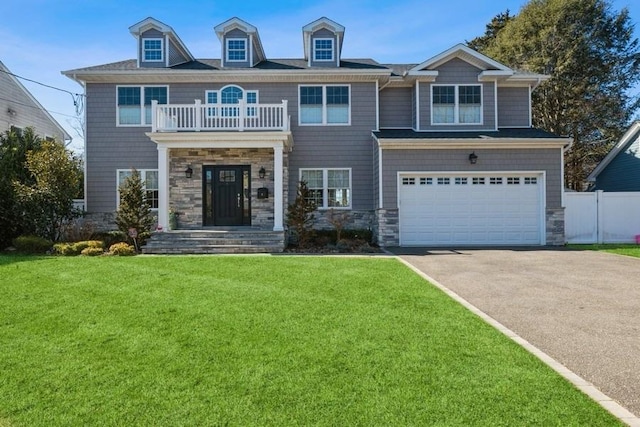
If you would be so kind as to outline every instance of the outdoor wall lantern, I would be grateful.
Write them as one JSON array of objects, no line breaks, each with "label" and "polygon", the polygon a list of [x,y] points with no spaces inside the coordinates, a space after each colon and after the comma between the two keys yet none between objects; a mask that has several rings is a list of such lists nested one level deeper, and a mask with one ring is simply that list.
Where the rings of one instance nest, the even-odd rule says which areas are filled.
[{"label": "outdoor wall lantern", "polygon": [[478,156],[474,153],[476,152],[472,152],[468,157],[470,164],[476,164],[478,159]]},{"label": "outdoor wall lantern", "polygon": [[259,170],[258,174],[260,179],[264,179],[266,175],[266,171],[264,167],[261,167]]},{"label": "outdoor wall lantern", "polygon": [[185,177],[189,179],[192,178],[193,174],[193,170],[189,165],[185,171]]}]

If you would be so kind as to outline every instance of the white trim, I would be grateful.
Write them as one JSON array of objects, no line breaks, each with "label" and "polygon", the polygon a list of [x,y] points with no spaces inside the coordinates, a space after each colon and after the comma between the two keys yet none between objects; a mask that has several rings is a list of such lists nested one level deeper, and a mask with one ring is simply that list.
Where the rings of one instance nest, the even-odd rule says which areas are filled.
[{"label": "white trim", "polygon": [[170,46],[170,42],[168,39],[168,35],[165,34],[164,36],[165,50],[165,67],[169,67]]},{"label": "white trim", "polygon": [[378,208],[382,209],[384,207],[383,190],[383,161],[382,157],[383,153],[382,148],[378,144],[378,178],[379,194],[379,198],[378,202],[379,204]]},{"label": "white trim", "polygon": [[[164,38],[152,37],[143,37],[141,40],[141,50],[142,48],[141,57],[141,62],[150,62],[152,63],[165,62],[165,52],[164,48],[165,46],[165,42]],[[159,50],[161,57],[160,59],[146,59],[146,52],[149,51],[145,47],[145,41],[160,41],[160,49],[148,49],[151,51],[155,52]]]},{"label": "white trim", "polygon": [[529,127],[532,127],[532,93],[533,89],[530,85],[529,87],[528,94],[528,113]]},{"label": "white trim", "polygon": [[169,230],[170,186],[169,174],[170,166],[168,148],[163,146],[157,145],[158,155],[158,187],[159,192],[158,199],[158,228],[164,230]]},{"label": "white trim", "polygon": [[[352,92],[350,84],[298,84],[298,126],[351,126],[351,121]],[[327,98],[326,91],[327,87],[347,87],[348,89],[349,100],[348,109],[348,121],[345,123],[331,123],[327,122]],[[300,92],[302,87],[322,87],[322,122],[318,123],[302,123],[301,106],[302,108]]]},{"label": "white trim", "polygon": [[283,171],[284,167],[283,156],[283,146],[273,146],[274,154],[274,198],[273,196],[274,204],[274,226],[273,231],[284,231],[284,226],[283,218],[284,212],[284,196]]},{"label": "white trim", "polygon": [[636,138],[640,138],[640,134],[636,134],[640,131],[640,120],[633,123],[617,143],[591,173],[587,178],[587,180],[593,182],[602,171],[625,147],[632,139]]},{"label": "white trim", "polygon": [[[317,167],[299,168],[298,182],[302,180],[302,171],[322,171],[322,176],[323,206],[317,206],[317,210],[327,210],[331,209],[342,210],[351,210],[353,205],[353,191],[352,168],[344,167],[331,167],[327,168]],[[349,185],[348,189],[349,193],[349,206],[328,206],[329,197],[328,196],[328,171],[345,171],[346,169],[349,173]]]},{"label": "white trim", "polygon": [[565,147],[569,142],[568,138],[476,138],[432,138],[408,138],[404,139],[382,138],[375,138],[382,149],[396,149],[407,150],[418,149],[422,150],[427,149],[537,149]]},{"label": "white trim", "polygon": [[426,68],[436,68],[440,65],[447,62],[451,59],[455,57],[462,59],[477,66],[484,66],[484,69],[494,68],[495,69],[505,71],[514,71],[504,65],[470,48],[463,44],[457,44],[451,48],[435,56],[412,68],[410,71],[419,71]]},{"label": "white trim", "polygon": [[[542,170],[504,170],[488,171],[485,170],[481,171],[439,171],[435,172],[431,171],[396,171],[396,206],[399,212],[401,208],[401,195],[402,177],[407,175],[430,176],[434,177],[440,175],[445,175],[454,176],[454,175],[471,177],[478,176],[488,177],[489,175],[507,177],[510,175],[515,176],[536,175],[539,179],[538,185],[540,201],[539,211],[539,225],[540,245],[546,245],[546,207],[547,203],[546,194],[546,171]],[[400,239],[402,235],[402,224],[399,214],[398,231],[399,245],[402,246],[402,242]]]},{"label": "white trim", "polygon": [[380,81],[376,80],[376,121],[375,130],[378,131],[379,129],[380,117],[380,113],[379,92],[379,82]]},{"label": "white trim", "polygon": [[420,117],[420,81],[416,81],[415,98],[416,120],[415,126],[416,131],[420,131],[421,130]]},{"label": "white trim", "polygon": [[[484,125],[484,86],[482,83],[474,84],[434,84],[430,85],[430,114],[431,112],[430,123],[431,126],[449,126],[453,125],[457,126],[480,125]],[[459,88],[462,87],[473,87],[471,86],[480,87],[480,121],[471,123],[461,123],[459,120],[459,111],[460,107],[459,98]],[[440,123],[434,123],[434,100],[433,91],[434,87],[450,87],[454,87],[454,122]],[[496,101],[496,110],[497,108],[497,99]]]},{"label": "white trim", "polygon": [[[145,124],[145,110],[144,99],[145,97],[144,92],[145,88],[155,88],[162,87],[166,88],[167,94],[167,105],[169,102],[169,85],[130,85],[127,84],[123,85],[116,85],[116,95],[115,99],[116,105],[116,127],[151,127],[152,123]],[[120,124],[120,118],[119,109],[120,107],[118,103],[119,99],[118,92],[119,88],[124,88],[127,87],[135,87],[140,88],[140,124]]]},{"label": "white trim", "polygon": [[561,207],[565,208],[565,179],[564,172],[565,168],[564,153],[564,148],[561,148],[560,151],[561,166],[560,170],[561,180]]},{"label": "white trim", "polygon": [[[321,37],[313,37],[312,40],[312,52],[313,62],[333,62],[336,56],[335,53],[335,39],[331,38]],[[330,41],[331,43],[331,49],[330,47],[331,57],[328,59],[319,59],[316,57],[317,51],[316,41]],[[320,52],[326,52],[328,49],[321,49]]]},{"label": "white trim", "polygon": [[497,81],[495,81],[494,84],[494,115],[495,129],[497,132],[499,126],[498,121],[498,92]]},{"label": "white trim", "polygon": [[[230,87],[236,87],[242,91],[242,100],[246,107],[259,104],[259,90],[247,90],[240,86],[235,84],[228,84],[216,90],[205,90],[205,98],[204,105],[211,105],[216,107],[214,108],[219,108],[225,105],[238,105],[241,103],[235,104],[223,104],[221,94],[222,96],[222,91]],[[250,93],[255,93],[256,99],[256,103],[247,103],[247,95]],[[217,101],[216,103],[212,103],[208,102],[208,95],[215,92]],[[210,115],[208,110],[206,111],[207,117],[215,117],[215,115]],[[253,115],[247,113],[247,117],[255,117],[255,112]]]},{"label": "white trim", "polygon": [[[228,62],[242,63],[243,62],[250,62],[248,55],[248,38],[242,38],[237,37],[233,38],[225,38],[225,63]],[[244,41],[244,51],[245,59],[240,60],[238,59],[229,59],[229,43],[232,41]],[[240,49],[234,49],[234,51],[240,51]]]},{"label": "white trim", "polygon": [[340,48],[341,44],[340,37],[341,33],[336,33],[336,39],[334,48],[334,52],[336,64],[336,67],[339,68],[340,66],[340,59],[341,55]]}]

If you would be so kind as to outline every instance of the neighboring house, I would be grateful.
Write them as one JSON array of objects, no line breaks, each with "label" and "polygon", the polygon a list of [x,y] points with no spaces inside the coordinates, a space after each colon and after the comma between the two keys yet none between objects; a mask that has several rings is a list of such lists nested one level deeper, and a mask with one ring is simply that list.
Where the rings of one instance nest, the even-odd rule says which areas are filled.
[{"label": "neighboring house", "polygon": [[0,63],[0,131],[3,132],[8,130],[12,127],[23,129],[30,126],[34,128],[37,135],[43,138],[54,139],[63,143],[70,142],[72,138],[57,121],[44,108],[7,68],[1,61]]},{"label": "neighboring house", "polygon": [[620,140],[587,178],[590,184],[590,190],[600,190],[608,192],[619,192],[640,191],[640,121],[636,121],[630,127]]},{"label": "neighboring house", "polygon": [[111,221],[118,204],[118,186],[133,167],[141,171],[161,229],[168,230],[170,211],[180,212],[179,228],[189,229],[250,227],[283,233],[286,223],[286,206],[295,199],[298,181],[306,181],[318,206],[319,227],[326,224],[323,213],[332,208],[349,213],[349,227],[373,229],[380,245],[563,245],[563,148],[569,141],[531,127],[531,93],[547,76],[515,71],[461,44],[419,64],[381,64],[371,59],[342,59],[345,28],[327,17],[302,27],[303,57],[298,59],[268,59],[256,27],[235,17],[214,28],[222,47],[221,59],[195,59],[171,27],[150,17],[129,28],[137,43],[136,59],[62,72],[86,89],[86,210],[100,221]]}]

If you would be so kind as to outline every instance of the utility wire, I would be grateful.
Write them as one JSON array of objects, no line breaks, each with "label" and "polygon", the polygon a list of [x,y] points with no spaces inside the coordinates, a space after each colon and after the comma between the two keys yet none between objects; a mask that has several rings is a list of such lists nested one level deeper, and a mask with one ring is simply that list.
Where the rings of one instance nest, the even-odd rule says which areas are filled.
[{"label": "utility wire", "polygon": [[45,87],[63,92],[69,94],[72,98],[74,106],[76,110],[76,114],[79,116],[83,113],[84,105],[84,99],[85,95],[80,93],[73,92],[46,84],[27,78],[18,75],[4,70],[0,70],[0,72],[10,75],[17,78],[37,84]]},{"label": "utility wire", "polygon": [[15,104],[34,109],[39,110],[43,110],[53,114],[57,114],[63,116],[71,118],[77,118],[77,116],[74,116],[67,114],[51,110],[47,110],[33,105],[30,105],[6,98],[0,97],[0,100],[6,101]]}]

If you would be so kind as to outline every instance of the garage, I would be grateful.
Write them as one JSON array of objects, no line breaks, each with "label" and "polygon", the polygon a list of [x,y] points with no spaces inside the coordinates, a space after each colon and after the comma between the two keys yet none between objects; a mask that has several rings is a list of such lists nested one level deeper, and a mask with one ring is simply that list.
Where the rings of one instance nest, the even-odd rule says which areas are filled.
[{"label": "garage", "polygon": [[405,246],[539,245],[544,244],[543,224],[544,206],[544,174],[539,172],[529,173],[398,173],[400,245]]}]

